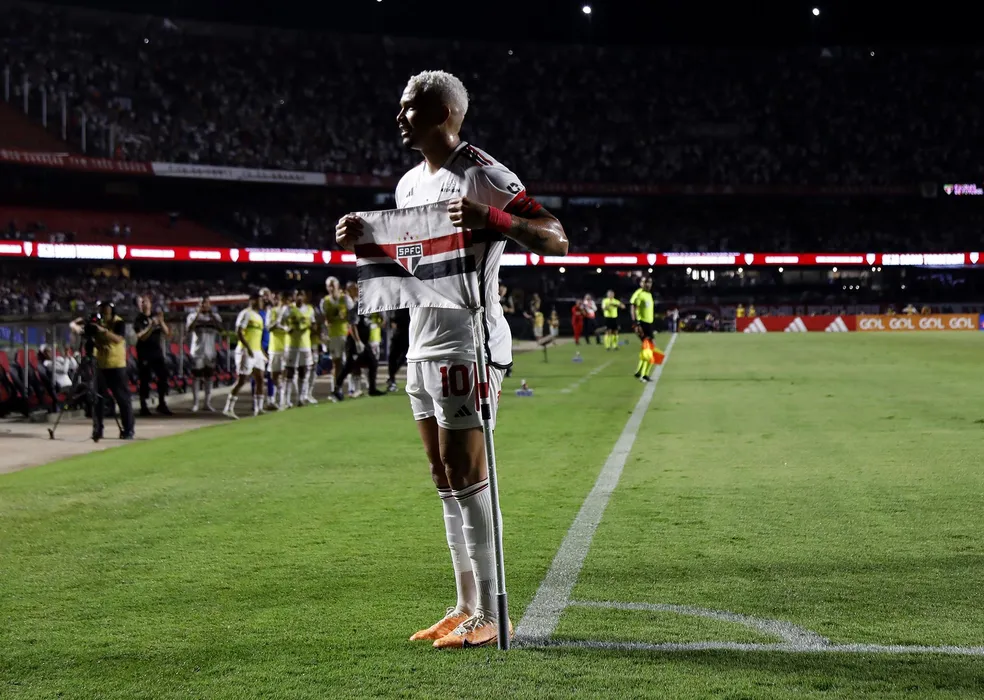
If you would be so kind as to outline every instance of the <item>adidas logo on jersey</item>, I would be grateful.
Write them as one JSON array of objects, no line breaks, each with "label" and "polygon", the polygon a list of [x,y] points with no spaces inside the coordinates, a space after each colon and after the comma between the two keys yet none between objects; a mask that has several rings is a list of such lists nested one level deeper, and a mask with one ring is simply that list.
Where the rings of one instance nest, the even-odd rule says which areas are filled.
[{"label": "adidas logo on jersey", "polygon": [[785,329],[785,332],[807,332],[808,329],[803,321],[800,317],[796,317]]},{"label": "adidas logo on jersey", "polygon": [[760,318],[756,318],[745,328],[744,333],[762,333],[767,332],[765,325]]},{"label": "adidas logo on jersey", "polygon": [[839,315],[825,330],[827,332],[848,332],[849,330],[846,324]]},{"label": "adidas logo on jersey", "polygon": [[466,406],[462,406],[454,415],[455,418],[466,418],[472,415],[472,413]]}]

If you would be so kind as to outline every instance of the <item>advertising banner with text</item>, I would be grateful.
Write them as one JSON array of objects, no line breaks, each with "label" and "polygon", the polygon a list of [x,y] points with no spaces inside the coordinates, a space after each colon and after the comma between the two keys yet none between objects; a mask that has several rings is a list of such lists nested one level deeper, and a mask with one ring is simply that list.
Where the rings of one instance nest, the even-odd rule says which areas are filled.
[{"label": "advertising banner with text", "polygon": [[861,316],[857,317],[857,330],[865,332],[937,331],[974,331],[978,329],[978,314],[931,314],[929,315],[891,315]]}]

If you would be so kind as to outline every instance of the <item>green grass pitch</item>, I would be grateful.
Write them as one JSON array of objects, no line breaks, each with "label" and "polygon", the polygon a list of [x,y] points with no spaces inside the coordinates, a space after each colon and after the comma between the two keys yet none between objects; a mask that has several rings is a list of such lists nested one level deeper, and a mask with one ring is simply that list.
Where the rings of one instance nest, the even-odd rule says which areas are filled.
[{"label": "green grass pitch", "polygon": [[[442,653],[406,640],[412,632],[435,621],[453,599],[453,582],[440,509],[404,395],[296,410],[133,445],[0,477],[0,698],[476,698],[733,698],[982,697],[984,660],[981,656],[536,648]],[[687,335],[678,337],[572,594],[573,600],[687,605],[791,622],[838,643],[984,646],[984,334],[841,334]],[[511,611],[518,623],[643,390],[634,379],[635,342],[617,354],[582,346],[583,364],[571,363],[572,346],[518,356],[514,378],[506,382],[496,438]],[[553,639],[616,642],[775,642],[769,635],[730,623],[669,613],[570,606],[561,617]],[[513,392],[525,377],[536,396],[518,399]]]}]

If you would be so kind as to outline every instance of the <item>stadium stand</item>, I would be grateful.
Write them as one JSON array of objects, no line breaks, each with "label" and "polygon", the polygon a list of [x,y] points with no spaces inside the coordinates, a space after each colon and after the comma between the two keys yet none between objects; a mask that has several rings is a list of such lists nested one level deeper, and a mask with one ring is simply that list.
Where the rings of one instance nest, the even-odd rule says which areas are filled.
[{"label": "stadium stand", "polygon": [[178,218],[173,220],[167,213],[113,212],[2,207],[0,211],[0,221],[7,222],[0,234],[0,238],[34,240],[41,242],[122,243],[150,245],[191,245],[228,247],[235,244],[234,240],[192,221]]},{"label": "stadium stand", "polygon": [[45,91],[53,105],[64,93],[71,109],[69,139],[77,142],[84,116],[90,152],[135,160],[222,164],[388,176],[399,175],[411,160],[398,144],[394,120],[400,92],[409,73],[437,64],[460,75],[474,91],[465,137],[480,143],[505,162],[522,163],[525,180],[545,182],[879,185],[960,179],[978,172],[972,145],[981,125],[981,109],[967,107],[984,54],[980,49],[915,50],[851,48],[740,51],[569,46],[502,46],[470,41],[444,42],[247,30],[125,16],[69,15],[67,10],[31,10],[0,9],[0,38],[16,105],[26,78],[31,96]]}]

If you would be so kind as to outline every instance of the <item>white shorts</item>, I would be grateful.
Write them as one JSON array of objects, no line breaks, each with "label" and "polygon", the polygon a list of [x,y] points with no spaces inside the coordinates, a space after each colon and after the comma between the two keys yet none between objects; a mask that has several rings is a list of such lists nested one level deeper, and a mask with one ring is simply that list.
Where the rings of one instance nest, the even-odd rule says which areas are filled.
[{"label": "white shorts", "polygon": [[[415,421],[435,417],[440,427],[453,430],[480,427],[482,423],[476,377],[477,371],[474,363],[446,361],[417,361],[407,363],[407,380],[406,387]],[[489,380],[488,384],[492,420],[490,425],[494,428],[504,372],[488,366]]]},{"label": "white shorts", "polygon": [[377,361],[380,356],[380,348],[381,342],[370,342],[369,344],[370,350]]},{"label": "white shorts", "polygon": [[543,337],[543,325],[533,325],[533,330],[534,338],[539,339]]},{"label": "white shorts", "polygon": [[284,366],[288,368],[295,368],[308,367],[313,365],[313,356],[311,348],[288,347],[285,352]]},{"label": "white shorts", "polygon": [[262,353],[258,351],[252,354],[244,349],[237,348],[235,352],[235,361],[238,375],[249,375],[256,371],[264,372],[266,368],[266,361]]},{"label": "white shorts", "polygon": [[340,336],[336,337],[329,337],[327,345],[329,353],[333,361],[337,362],[341,361],[345,354],[346,346],[347,336]]},{"label": "white shorts", "polygon": [[283,371],[285,366],[284,361],[284,351],[269,352],[269,371],[272,373],[279,373]]},{"label": "white shorts", "polygon": [[214,351],[211,353],[203,353],[197,354],[192,359],[192,370],[199,371],[207,368],[214,369],[216,365],[216,354]]}]

